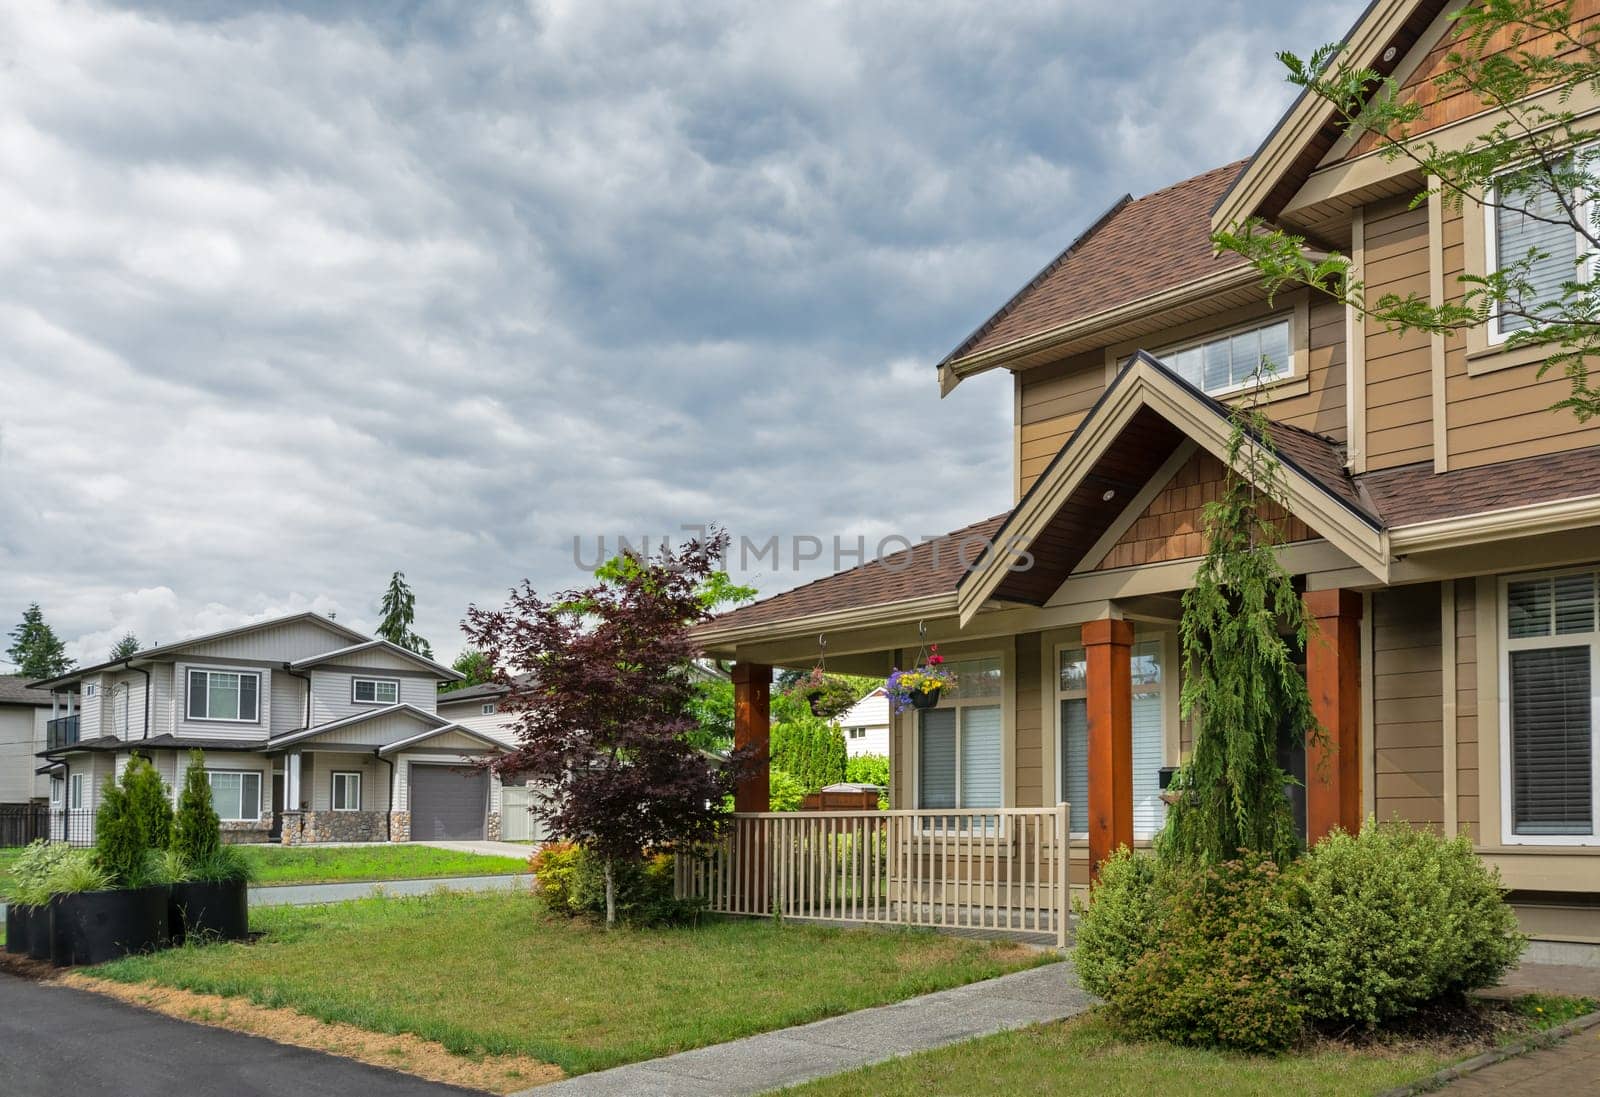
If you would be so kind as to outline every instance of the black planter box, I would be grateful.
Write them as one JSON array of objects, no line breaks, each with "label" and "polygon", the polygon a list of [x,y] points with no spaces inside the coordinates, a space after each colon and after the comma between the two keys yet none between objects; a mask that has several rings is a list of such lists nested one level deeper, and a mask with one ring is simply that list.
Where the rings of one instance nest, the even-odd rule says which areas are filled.
[{"label": "black planter box", "polygon": [[170,888],[164,885],[132,889],[119,889],[58,895],[51,902],[50,960],[58,966],[98,964],[130,954],[163,948],[168,942],[168,909]]},{"label": "black planter box", "polygon": [[34,940],[36,934],[44,937],[44,949],[48,950],[49,907],[31,907],[9,902],[6,914],[6,950],[14,954],[30,954],[35,947]]},{"label": "black planter box", "polygon": [[205,940],[243,940],[248,935],[248,884],[244,881],[220,883],[198,881],[175,884],[171,888],[168,909],[168,927],[171,944],[178,945],[190,938]]},{"label": "black planter box", "polygon": [[31,908],[30,928],[27,941],[27,954],[30,959],[47,962],[51,961],[52,945],[52,913],[54,902],[53,898],[44,905]]}]

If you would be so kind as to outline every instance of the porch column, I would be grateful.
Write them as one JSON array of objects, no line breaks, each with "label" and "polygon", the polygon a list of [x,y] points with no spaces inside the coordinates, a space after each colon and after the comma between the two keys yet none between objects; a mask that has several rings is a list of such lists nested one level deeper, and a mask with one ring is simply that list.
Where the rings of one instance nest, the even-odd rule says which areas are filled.
[{"label": "porch column", "polygon": [[767,665],[739,662],[732,669],[734,689],[734,745],[736,750],[747,746],[757,748],[751,764],[737,783],[735,793],[735,810],[739,812],[766,812],[770,804],[769,775],[770,696],[772,668]]},{"label": "porch column", "polygon": [[1316,632],[1307,645],[1307,681],[1313,714],[1326,733],[1321,747],[1308,741],[1306,761],[1307,842],[1314,843],[1337,827],[1354,834],[1361,827],[1360,648],[1361,595],[1353,590],[1331,589],[1305,592],[1304,602],[1308,615],[1315,620]]},{"label": "porch column", "polygon": [[1133,847],[1131,654],[1134,632],[1131,622],[1114,619],[1100,619],[1085,623],[1081,628],[1087,667],[1086,695],[1089,787],[1087,803],[1091,873],[1097,875],[1100,864],[1121,846]]}]

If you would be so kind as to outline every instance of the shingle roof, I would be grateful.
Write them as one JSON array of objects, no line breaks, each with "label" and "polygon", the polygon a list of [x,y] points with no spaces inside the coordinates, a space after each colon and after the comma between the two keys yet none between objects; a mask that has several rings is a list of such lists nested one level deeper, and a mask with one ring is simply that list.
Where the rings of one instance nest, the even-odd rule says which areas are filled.
[{"label": "shingle roof", "polygon": [[1595,495],[1600,481],[1600,446],[1581,449],[1435,474],[1431,461],[1362,474],[1357,480],[1391,527]]},{"label": "shingle roof", "polygon": [[1244,263],[1237,254],[1215,255],[1210,238],[1210,212],[1245,163],[1239,160],[1134,200],[1125,200],[1103,216],[944,360],[950,362],[1018,340]]},{"label": "shingle roof", "polygon": [[29,688],[28,683],[33,680],[21,675],[0,675],[0,704],[16,704],[46,707],[52,705],[51,696],[48,691]]},{"label": "shingle roof", "polygon": [[437,705],[443,705],[502,696],[509,692],[509,687],[493,682],[484,682],[441,693],[437,697]]}]

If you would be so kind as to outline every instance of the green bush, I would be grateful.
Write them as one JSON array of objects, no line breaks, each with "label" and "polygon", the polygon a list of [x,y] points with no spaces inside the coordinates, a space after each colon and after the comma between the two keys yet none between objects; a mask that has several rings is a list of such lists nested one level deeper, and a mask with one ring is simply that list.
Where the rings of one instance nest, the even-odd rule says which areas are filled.
[{"label": "green bush", "polygon": [[1292,936],[1298,993],[1317,1023],[1375,1025],[1404,1016],[1432,1000],[1493,984],[1515,962],[1526,944],[1505,901],[1497,874],[1476,856],[1467,837],[1450,840],[1403,823],[1369,824],[1356,836],[1337,832],[1323,839],[1295,866],[1307,899]]},{"label": "green bush", "polygon": [[772,767],[769,771],[769,810],[775,812],[791,812],[800,810],[807,791],[803,784],[784,770]]},{"label": "green bush", "polygon": [[108,774],[101,791],[101,799],[96,816],[96,856],[99,864],[117,886],[137,886],[143,879],[149,850],[140,821],[134,817],[125,788]]},{"label": "green bush", "polygon": [[578,864],[582,851],[574,843],[552,842],[543,846],[529,858],[529,867],[534,876],[534,890],[552,913],[570,916],[580,912],[574,901],[574,894]]},{"label": "green bush", "polygon": [[781,707],[781,713],[776,713],[770,736],[771,767],[787,772],[807,793],[845,780],[847,751],[843,733],[838,727],[812,714],[801,704],[791,702]]},{"label": "green bush", "polygon": [[1073,961],[1083,986],[1095,995],[1110,999],[1121,975],[1156,944],[1159,936],[1158,913],[1158,889],[1165,871],[1154,857],[1139,855],[1124,846],[1102,864],[1090,905],[1078,904]]},{"label": "green bush", "polygon": [[128,796],[128,809],[147,849],[162,850],[168,848],[171,840],[174,815],[168,789],[155,767],[144,758],[134,754],[129,760],[123,774],[123,786]]},{"label": "green bush", "polygon": [[[1171,878],[1157,881],[1153,944],[1111,977],[1105,987],[1112,1016],[1130,1036],[1256,1052],[1281,1050],[1297,1041],[1305,1028],[1306,1008],[1295,995],[1289,938],[1295,918],[1295,885],[1282,877],[1272,859],[1252,857],[1203,869],[1168,868]],[[1139,888],[1132,883],[1124,890],[1136,896]],[[1110,959],[1118,952],[1108,947],[1103,954]]]},{"label": "green bush", "polygon": [[215,856],[221,847],[220,821],[213,805],[211,788],[205,771],[203,753],[198,749],[190,751],[188,766],[176,814],[172,826],[171,848],[188,864],[204,864]]},{"label": "green bush", "polygon": [[74,851],[64,843],[54,843],[41,839],[30,844],[22,850],[12,864],[10,871],[12,879],[8,900],[21,906],[35,907],[43,905],[50,897],[49,881],[59,867]]},{"label": "green bush", "polygon": [[[575,843],[550,843],[530,858],[530,867],[535,875],[535,890],[552,913],[568,916],[591,916],[603,919],[606,912],[605,863]],[[674,862],[670,854],[648,854],[638,862],[616,862],[612,868],[618,920],[636,926],[646,927],[679,924],[690,921],[701,911],[698,901],[675,899]]]},{"label": "green bush", "polygon": [[104,890],[117,886],[117,882],[109,871],[101,865],[93,849],[72,849],[54,867],[44,883],[50,895],[70,894]]},{"label": "green bush", "polygon": [[863,754],[847,758],[845,780],[851,783],[874,785],[887,789],[890,783],[890,761],[887,755]]}]

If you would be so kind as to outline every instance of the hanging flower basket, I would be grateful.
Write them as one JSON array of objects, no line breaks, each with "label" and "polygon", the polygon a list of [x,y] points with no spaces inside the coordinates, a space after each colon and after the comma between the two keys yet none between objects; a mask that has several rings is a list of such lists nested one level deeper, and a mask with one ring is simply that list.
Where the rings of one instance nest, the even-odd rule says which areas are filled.
[{"label": "hanging flower basket", "polygon": [[827,683],[823,667],[819,665],[803,678],[798,679],[790,689],[790,694],[805,700],[813,715],[824,716],[826,708],[824,701],[827,695]]},{"label": "hanging flower basket", "polygon": [[938,652],[936,644],[928,649],[927,657],[915,667],[907,670],[893,669],[884,688],[897,714],[909,708],[920,710],[935,708],[944,691],[956,692],[955,676],[944,664],[944,658]]}]

